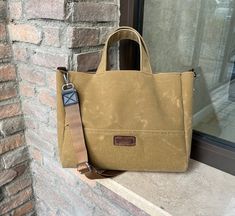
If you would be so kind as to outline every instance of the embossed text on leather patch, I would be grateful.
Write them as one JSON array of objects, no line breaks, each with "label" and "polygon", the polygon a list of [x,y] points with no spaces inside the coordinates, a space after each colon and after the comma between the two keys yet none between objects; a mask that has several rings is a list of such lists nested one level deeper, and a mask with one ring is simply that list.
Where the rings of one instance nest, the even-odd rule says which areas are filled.
[{"label": "embossed text on leather patch", "polygon": [[134,136],[123,136],[117,135],[119,136],[114,136],[113,139],[113,144],[119,146],[135,146],[136,144],[136,137]]}]

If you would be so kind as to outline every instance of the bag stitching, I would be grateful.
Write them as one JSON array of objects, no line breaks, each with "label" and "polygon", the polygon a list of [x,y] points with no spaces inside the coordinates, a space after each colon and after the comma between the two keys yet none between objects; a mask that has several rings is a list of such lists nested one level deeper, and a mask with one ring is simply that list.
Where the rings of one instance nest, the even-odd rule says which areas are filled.
[{"label": "bag stitching", "polygon": [[109,129],[96,129],[88,128],[84,128],[85,131],[91,133],[110,133],[110,134],[118,132],[123,133],[133,133],[137,132],[144,133],[151,133],[164,134],[168,135],[169,134],[174,135],[183,134],[186,132],[183,130],[178,131],[168,130],[125,130]]}]

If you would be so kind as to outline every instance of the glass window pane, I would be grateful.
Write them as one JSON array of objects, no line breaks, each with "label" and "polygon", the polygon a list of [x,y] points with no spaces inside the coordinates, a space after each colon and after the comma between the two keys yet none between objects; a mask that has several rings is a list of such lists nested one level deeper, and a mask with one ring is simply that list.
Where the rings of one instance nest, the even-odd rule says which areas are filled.
[{"label": "glass window pane", "polygon": [[195,68],[198,75],[195,81],[194,116],[194,129],[235,143],[235,0],[170,0],[149,0],[145,1],[144,12],[143,35],[150,51],[152,67],[155,72],[174,71],[183,71]]}]

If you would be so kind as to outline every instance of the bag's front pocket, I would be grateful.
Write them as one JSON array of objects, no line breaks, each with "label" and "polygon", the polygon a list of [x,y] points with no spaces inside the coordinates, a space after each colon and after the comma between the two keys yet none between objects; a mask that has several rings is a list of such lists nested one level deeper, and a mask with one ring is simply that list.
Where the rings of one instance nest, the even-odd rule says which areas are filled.
[{"label": "bag's front pocket", "polygon": [[85,133],[86,141],[90,160],[93,165],[99,168],[106,169],[128,170],[139,171],[185,171],[188,165],[188,161],[186,153],[184,131],[179,130],[175,131],[157,130],[145,130],[147,131],[133,130],[129,131],[125,130],[113,130],[91,129],[86,128]]}]

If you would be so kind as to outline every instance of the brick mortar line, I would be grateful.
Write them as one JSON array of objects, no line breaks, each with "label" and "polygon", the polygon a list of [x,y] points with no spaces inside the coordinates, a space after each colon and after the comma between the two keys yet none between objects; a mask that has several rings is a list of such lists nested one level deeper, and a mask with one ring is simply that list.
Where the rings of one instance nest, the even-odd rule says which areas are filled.
[{"label": "brick mortar line", "polygon": [[[20,95],[17,94],[16,96],[10,98],[2,99],[0,102],[0,107],[5,105],[14,104],[15,102],[14,103],[15,99],[17,101],[18,99],[20,104]],[[11,117],[6,117],[9,118]],[[0,84],[1,86],[1,82]]]},{"label": "brick mortar line", "polygon": [[[10,81],[6,81],[0,82],[0,86],[5,86],[2,88],[11,86],[13,87],[16,87],[18,85],[18,81],[16,80],[8,80]],[[19,95],[14,96],[16,97]],[[1,100],[6,100],[4,99],[3,99]]]},{"label": "brick mortar line", "polygon": [[[21,129],[23,130],[20,130],[14,133],[8,135],[1,139],[0,142],[1,144],[1,140],[6,139],[4,138],[8,138],[17,134],[25,135],[24,134],[24,130],[26,129]],[[20,116],[20,115],[19,114],[19,116]],[[4,153],[3,152],[3,154],[4,154]]]},{"label": "brick mortar line", "polygon": [[[20,114],[18,115],[12,116],[1,119],[0,118],[0,122],[5,120],[8,119],[12,119],[18,117],[22,116],[21,117],[25,114]],[[23,130],[25,130],[24,128]],[[8,104],[7,103],[7,105],[8,105]],[[14,134],[14,133],[13,132],[13,134]]]},{"label": "brick mortar line", "polygon": [[82,21],[84,22],[80,21],[79,22],[75,22],[71,23],[71,25],[69,26],[74,27],[78,27],[91,28],[93,27],[100,28],[104,27],[102,28],[111,27],[116,27],[113,24],[119,23],[116,21],[111,21],[101,22],[101,21],[99,22],[95,21],[97,22]]},{"label": "brick mortar line", "polygon": [[[55,68],[56,69],[51,68],[43,67],[45,66],[36,65],[32,63],[25,61],[16,60],[17,64],[18,65],[23,66],[27,66],[25,65],[29,66],[34,67],[34,71],[47,71],[48,73],[52,73],[57,69]],[[20,82],[22,82],[22,80],[20,77]]]},{"label": "brick mortar line", "polygon": [[20,97],[18,94],[19,97],[16,97],[12,98],[2,101],[0,101],[0,106],[8,105],[9,104],[20,103]]},{"label": "brick mortar line", "polygon": [[[25,48],[29,48],[30,50],[28,51],[43,52],[47,53],[51,55],[60,54],[58,55],[67,54],[71,54],[70,50],[72,49],[62,49],[66,47],[64,47],[60,48],[62,47],[56,47],[41,45],[34,44],[26,42],[20,41],[15,41],[12,43],[18,46],[20,43],[20,47]],[[15,59],[15,57],[14,57],[15,62],[16,61],[18,60],[16,60]],[[66,51],[68,52],[65,52]]]},{"label": "brick mortar line", "polygon": [[0,81],[0,85],[8,85],[9,84],[10,85],[17,84],[17,80],[11,80],[7,81]]},{"label": "brick mortar line", "polygon": [[65,26],[78,27],[82,27],[87,28],[94,27],[98,28],[105,27],[114,27],[113,23],[114,24],[119,23],[118,21],[80,21],[74,22],[66,20],[60,20],[44,18],[33,18],[31,19],[23,19],[15,20],[8,23],[17,24],[31,24],[36,25],[41,24],[42,27],[44,23],[45,24],[48,25],[53,24],[53,26],[58,27]]},{"label": "brick mortar line", "polygon": [[0,65],[5,64],[11,63],[12,62],[8,59],[10,58],[4,58],[0,59]]},{"label": "brick mortar line", "polygon": [[29,25],[27,24],[31,25],[35,25],[35,26],[43,29],[43,28],[48,26],[53,25],[52,27],[65,27],[69,26],[69,23],[61,21],[62,20],[52,20],[54,19],[49,20],[44,18],[38,19],[40,18],[35,19],[37,18],[33,19],[28,19],[30,20],[24,19],[26,20],[22,19],[14,20],[9,22],[9,24],[22,25]]},{"label": "brick mortar line", "polygon": [[[13,63],[9,61],[10,62],[5,62],[1,63],[0,61],[0,66],[2,67],[10,65],[9,64],[14,66],[14,64]],[[1,80],[0,82],[2,82]]]},{"label": "brick mortar line", "polygon": [[98,44],[100,45],[92,46],[86,46],[75,48],[71,48],[71,49],[73,52],[73,54],[80,54],[88,52],[97,51],[99,51],[103,49],[104,44]]}]

